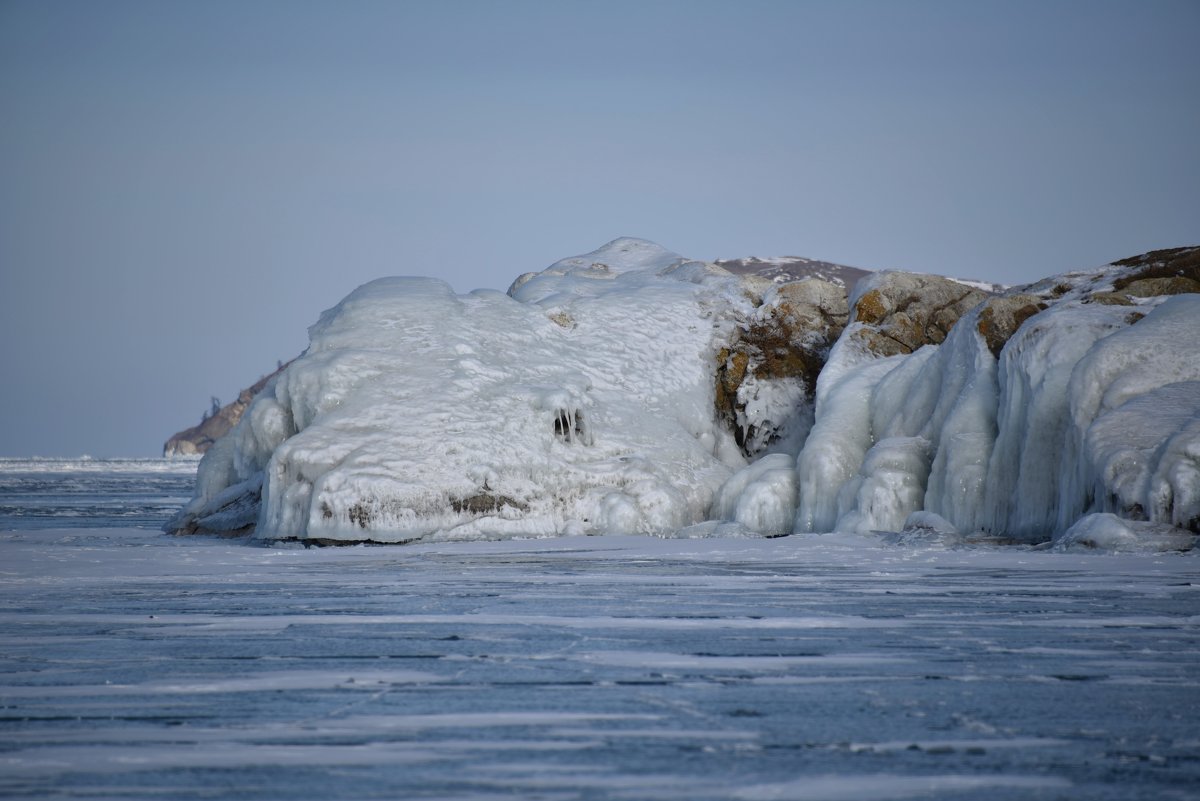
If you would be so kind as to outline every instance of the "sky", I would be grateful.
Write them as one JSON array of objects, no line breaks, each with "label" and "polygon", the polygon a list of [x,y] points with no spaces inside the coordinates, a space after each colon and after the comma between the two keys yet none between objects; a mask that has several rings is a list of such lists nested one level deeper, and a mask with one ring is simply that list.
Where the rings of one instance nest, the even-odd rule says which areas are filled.
[{"label": "sky", "polygon": [[198,421],[213,395],[223,401],[305,348],[307,326],[357,285],[384,275],[437,275],[459,290],[507,287],[515,276],[626,235],[648,238],[694,259],[798,255],[873,269],[898,268],[1017,284],[1155,249],[1200,243],[1200,10],[1196,0],[985,2],[666,2],[428,2],[0,0],[0,455],[155,456],[169,435]]}]

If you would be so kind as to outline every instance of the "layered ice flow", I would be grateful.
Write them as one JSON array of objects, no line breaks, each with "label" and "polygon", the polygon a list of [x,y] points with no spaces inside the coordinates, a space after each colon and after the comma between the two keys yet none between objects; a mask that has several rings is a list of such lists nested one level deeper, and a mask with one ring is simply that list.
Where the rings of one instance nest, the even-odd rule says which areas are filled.
[{"label": "layered ice flow", "polygon": [[[700,536],[709,530],[776,536],[799,533],[925,531],[953,537],[1098,548],[1189,547],[1200,521],[1200,296],[1144,291],[1115,301],[1114,282],[1136,279],[1137,266],[1109,266],[991,295],[961,315],[944,336],[881,349],[878,320],[865,318],[863,298],[878,296],[906,274],[871,273],[849,295],[850,316],[809,393],[801,381],[766,383],[738,414],[764,432],[785,413],[812,425],[760,453],[746,452],[715,405],[717,357],[764,303],[752,280],[632,238],[517,278],[507,294],[482,290],[460,296],[434,278],[384,278],[358,288],[311,326],[309,349],[266,386],[231,433],[212,447],[200,465],[196,496],[167,527],[178,532],[253,532],[257,538],[325,543],[504,538],[606,533]],[[1023,302],[1027,310],[998,341],[992,317]]]}]

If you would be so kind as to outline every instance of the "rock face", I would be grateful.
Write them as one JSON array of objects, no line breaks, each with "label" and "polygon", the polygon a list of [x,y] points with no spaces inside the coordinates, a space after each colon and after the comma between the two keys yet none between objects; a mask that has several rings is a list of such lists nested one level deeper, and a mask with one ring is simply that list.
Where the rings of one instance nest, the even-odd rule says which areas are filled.
[{"label": "rock face", "polygon": [[734,334],[731,342],[717,353],[716,408],[731,429],[740,448],[749,458],[771,452],[798,453],[812,423],[812,405],[817,379],[832,346],[845,326],[848,315],[846,292],[842,286],[821,279],[813,278],[770,286],[760,304]]},{"label": "rock face", "polygon": [[879,356],[911,353],[924,345],[942,343],[960,317],[989,296],[989,292],[940,276],[888,271],[874,275],[857,286],[853,306],[853,322],[859,324],[848,334],[860,342],[865,349]]},{"label": "rock face", "polygon": [[1021,325],[1028,319],[1047,308],[1048,304],[1037,295],[1026,293],[1019,293],[986,299],[981,306],[976,325],[990,352],[998,359],[1004,346]]},{"label": "rock face", "polygon": [[[1154,279],[1183,279],[1192,283],[1187,285],[1193,287],[1187,293],[1200,292],[1200,247],[1191,246],[1178,248],[1158,250],[1113,262],[1116,267],[1131,268],[1129,272],[1114,281],[1114,290],[1125,290],[1137,282]],[[1173,291],[1164,294],[1182,294],[1181,292]]]},{"label": "rock face", "polygon": [[239,420],[254,398],[267,384],[273,378],[286,368],[286,363],[272,373],[262,377],[249,387],[242,390],[234,401],[221,407],[213,414],[205,418],[197,425],[174,434],[164,443],[163,452],[164,457],[202,455],[219,439],[229,433]]}]

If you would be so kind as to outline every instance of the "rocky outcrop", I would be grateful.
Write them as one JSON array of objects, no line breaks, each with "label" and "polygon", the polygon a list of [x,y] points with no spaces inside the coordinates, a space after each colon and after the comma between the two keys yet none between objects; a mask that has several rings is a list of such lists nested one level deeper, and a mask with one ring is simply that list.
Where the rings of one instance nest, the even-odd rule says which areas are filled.
[{"label": "rocky outcrop", "polygon": [[718,413],[728,424],[745,455],[754,457],[778,444],[784,451],[797,451],[811,423],[811,403],[817,379],[832,346],[844,329],[848,316],[847,295],[844,286],[814,278],[770,287],[749,320],[735,334],[730,344],[718,351],[715,400]]},{"label": "rocky outcrop", "polygon": [[[1068,274],[1036,283],[1023,288],[987,299],[980,309],[977,327],[993,355],[998,357],[1004,346],[1026,320],[1058,303],[1074,300],[1087,304],[1134,307],[1147,299],[1182,294],[1200,293],[1200,248],[1189,247],[1155,251],[1114,262],[1109,270],[1095,274]],[[1130,310],[1128,322],[1132,323],[1144,316],[1140,311]]]},{"label": "rocky outcrop", "polygon": [[857,323],[847,334],[869,352],[877,356],[887,356],[911,353],[924,345],[942,343],[959,318],[991,295],[986,291],[951,279],[933,275],[889,271],[875,274],[859,287],[853,306],[852,322]]},{"label": "rocky outcrop", "polygon": [[249,387],[242,390],[234,401],[221,407],[206,417],[197,425],[176,433],[165,442],[163,452],[164,457],[202,455],[221,437],[226,435],[237,423],[254,398],[272,378],[286,368],[287,364],[282,364],[275,371],[261,378]]},{"label": "rocky outcrop", "polygon": [[[167,528],[182,533],[224,533],[325,544],[620,532],[665,534],[721,520],[767,537],[807,531],[904,531],[990,542],[1066,542],[1075,521],[1097,513],[1181,531],[1200,532],[1200,424],[1195,399],[1200,377],[1193,353],[1200,310],[1200,248],[1175,248],[1006,290],[935,276],[896,272],[868,274],[847,295],[844,286],[814,277],[793,282],[684,259],[648,242],[620,240],[515,283],[508,297],[493,292],[460,296],[432,279],[383,279],[360,288],[310,329],[311,350],[261,393],[232,435],[220,439],[202,462],[196,497]],[[1143,528],[1128,527],[1122,537],[1145,540]]]},{"label": "rocky outcrop", "polygon": [[[1114,282],[1114,290],[1126,290],[1131,284],[1150,279],[1169,279],[1180,278],[1200,284],[1200,247],[1190,246],[1178,248],[1158,250],[1114,262],[1115,266],[1135,268],[1132,272]],[[1176,291],[1162,294],[1181,294]],[[1200,289],[1192,289],[1189,293],[1200,291]]]},{"label": "rocky outcrop", "polygon": [[1133,306],[1141,299],[1182,294],[1200,293],[1200,248],[1191,247],[1155,251],[1135,257],[1114,262],[1114,266],[1126,268],[1125,273],[1112,281],[1111,288],[1089,292],[1083,301],[1098,304]]},{"label": "rocky outcrop", "polygon": [[[990,297],[968,310],[971,299],[931,310],[907,292],[913,276],[879,274],[855,288],[851,323],[833,350],[818,387],[817,417],[797,464],[797,531],[892,531],[915,512],[935,513],[972,541],[1039,543],[1058,538],[1086,513],[1112,512],[1129,519],[1196,530],[1200,520],[1200,471],[1196,457],[1200,433],[1195,384],[1200,378],[1193,352],[1200,312],[1189,269],[1195,249],[1189,248],[1119,262],[1097,271],[1066,273]],[[962,314],[947,337],[938,313]],[[926,336],[935,346],[912,351],[917,336]]]},{"label": "rocky outcrop", "polygon": [[980,310],[977,323],[977,328],[992,354],[998,358],[1004,346],[1024,321],[1048,307],[1047,303],[1039,296],[1027,293],[1020,293],[990,298],[984,301]]}]

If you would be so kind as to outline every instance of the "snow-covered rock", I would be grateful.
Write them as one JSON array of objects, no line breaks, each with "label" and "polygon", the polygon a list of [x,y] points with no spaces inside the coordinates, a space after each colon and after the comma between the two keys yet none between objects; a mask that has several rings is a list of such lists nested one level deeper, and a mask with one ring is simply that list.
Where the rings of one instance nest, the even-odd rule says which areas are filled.
[{"label": "snow-covered rock", "polygon": [[870,275],[856,284],[851,300],[852,322],[857,324],[848,335],[860,340],[864,348],[880,356],[910,353],[926,344],[941,344],[961,316],[990,295],[985,291],[942,276],[885,271]]},{"label": "snow-covered rock", "polygon": [[743,324],[734,329],[732,341],[720,350],[717,359],[716,403],[746,455],[752,458],[768,453],[798,454],[813,423],[813,402],[817,380],[832,347],[844,328],[849,314],[845,288],[825,280],[811,278],[790,283],[766,285],[760,304]]},{"label": "snow-covered rock", "polygon": [[624,239],[580,259],[567,260],[513,287],[512,296],[484,290],[460,297],[441,281],[419,278],[381,278],[354,291],[310,328],[310,348],[267,386],[223,447],[213,449],[201,464],[199,495],[172,525],[177,530],[211,530],[226,517],[213,517],[231,488],[262,481],[255,536],[320,542],[405,541],[421,538],[486,538],[598,532],[665,533],[705,520],[716,492],[733,470],[746,464],[728,432],[717,423],[713,397],[715,343],[727,340],[735,317],[750,311],[737,279],[720,269],[694,265],[650,243]]},{"label": "snow-covered rock", "polygon": [[1093,513],[1081,517],[1055,542],[1055,549],[1064,551],[1093,550],[1121,552],[1151,552],[1192,550],[1198,537],[1183,529],[1165,524],[1125,519],[1111,513]]},{"label": "snow-covered rock", "polygon": [[[1157,522],[1200,528],[1200,430],[1196,389],[1200,376],[1200,294],[1185,294],[1169,298],[1131,325],[1095,343],[1073,368],[1068,389],[1070,424],[1059,472],[1070,482],[1060,497],[1059,525],[1065,529],[1084,511],[1116,511]],[[1128,465],[1128,454],[1142,449],[1148,466]],[[1125,452],[1124,461],[1114,452]]]},{"label": "snow-covered rock", "polygon": [[896,347],[874,347],[878,329],[858,319],[887,319],[873,310],[895,308],[873,285],[888,279],[886,272],[861,283],[852,297],[853,319],[836,345],[818,384],[815,424],[798,461],[798,531],[875,530],[896,526],[915,510],[940,515],[959,532],[1022,542],[1040,542],[1062,536],[1083,514],[1115,510],[1125,517],[1200,530],[1200,409],[1195,382],[1200,371],[1200,294],[1136,298],[1136,309],[1097,300],[1123,288],[1189,288],[1185,279],[1148,283],[1147,271],[1163,272],[1163,265],[1139,260],[1090,274],[1066,274],[986,300],[962,316],[943,341],[907,355],[895,335],[886,336]]},{"label": "snow-covered rock", "polygon": [[179,532],[253,531],[259,537],[324,543],[648,532],[665,536],[772,536],[810,532],[901,532],[902,541],[1059,543],[1062,547],[1189,547],[1200,526],[1200,357],[1200,247],[1156,252],[1094,271],[1063,274],[995,294],[947,278],[894,272],[867,274],[850,294],[819,278],[780,284],[685,258],[651,242],[626,238],[519,278],[506,294],[486,290],[458,296],[439,280],[385,278],[356,289],[310,328],[310,348],[265,386],[232,433],[217,442],[201,463],[196,496],[168,527]]}]

